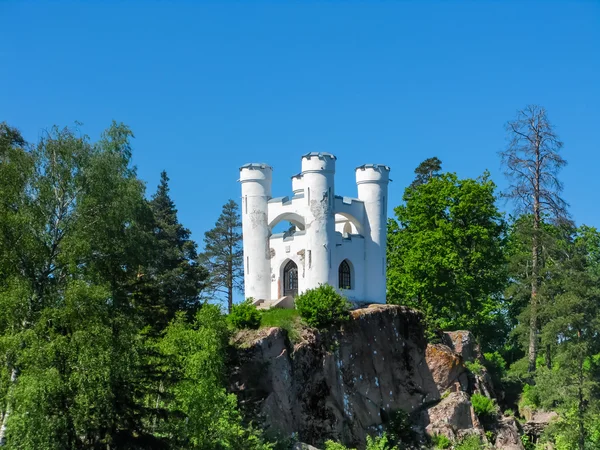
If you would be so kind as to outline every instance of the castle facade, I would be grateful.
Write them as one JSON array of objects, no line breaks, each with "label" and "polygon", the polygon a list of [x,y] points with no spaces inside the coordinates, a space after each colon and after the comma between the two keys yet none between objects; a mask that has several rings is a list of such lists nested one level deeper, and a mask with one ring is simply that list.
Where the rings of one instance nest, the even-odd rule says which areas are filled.
[{"label": "castle facade", "polygon": [[[333,154],[312,152],[302,156],[300,173],[291,177],[293,197],[271,197],[272,167],[263,163],[250,163],[239,168],[242,193],[241,206],[242,215],[245,289],[245,298],[252,297],[259,307],[292,307],[294,296],[306,290],[326,283],[336,288],[351,301],[371,303],[386,303],[386,252],[388,184],[390,167],[378,164],[366,164],[356,168],[357,197],[336,196],[334,179],[336,158]],[[283,220],[293,225],[287,232],[273,234],[272,229]]]}]

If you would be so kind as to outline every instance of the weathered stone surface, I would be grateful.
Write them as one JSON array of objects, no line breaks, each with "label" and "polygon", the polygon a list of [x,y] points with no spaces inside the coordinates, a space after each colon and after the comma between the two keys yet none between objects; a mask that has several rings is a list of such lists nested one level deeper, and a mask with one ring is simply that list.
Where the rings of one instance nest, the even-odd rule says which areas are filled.
[{"label": "weathered stone surface", "polygon": [[464,365],[461,356],[452,350],[448,346],[441,344],[428,344],[426,351],[426,361],[439,392],[442,393],[449,389],[455,392],[461,390],[468,391],[468,381],[467,370]]},{"label": "weathered stone surface", "polygon": [[474,411],[468,394],[459,390],[450,394],[440,402],[423,413],[423,419],[426,426],[426,431],[428,435],[438,434],[442,434],[453,440],[459,439],[468,434],[477,434],[485,438],[484,431]]},{"label": "weathered stone surface", "polygon": [[292,449],[293,450],[319,450],[319,449],[315,447],[304,443],[299,442],[295,443]]},{"label": "weathered stone surface", "polygon": [[[440,399],[440,393],[426,359],[426,341],[424,337],[420,313],[405,307],[386,305],[373,305],[367,308],[353,311],[351,320],[339,331],[328,333],[305,332],[300,343],[291,348],[284,331],[278,329],[260,330],[253,336],[247,333],[238,339],[246,344],[237,353],[238,361],[237,368],[231,376],[231,388],[244,406],[263,419],[263,425],[273,431],[289,437],[295,431],[300,441],[319,446],[326,439],[333,439],[355,447],[363,446],[367,431],[383,425],[393,412],[400,409],[413,413]],[[442,376],[441,361],[436,368],[439,377],[451,380],[460,371],[452,365],[448,370],[454,374]]]},{"label": "weathered stone surface", "polygon": [[479,346],[473,334],[469,331],[462,330],[460,331],[444,332],[442,338],[442,342],[461,356],[465,362],[481,361],[482,357]]},{"label": "weathered stone surface", "polygon": [[494,446],[499,449],[512,450],[525,450],[521,440],[519,430],[515,419],[511,417],[502,417],[497,423],[495,429],[496,440]]},{"label": "weathered stone surface", "polygon": [[541,436],[543,432],[550,422],[558,418],[558,414],[552,411],[548,412],[544,411],[531,411],[527,421],[523,426],[523,433],[530,437],[532,442],[537,442]]}]

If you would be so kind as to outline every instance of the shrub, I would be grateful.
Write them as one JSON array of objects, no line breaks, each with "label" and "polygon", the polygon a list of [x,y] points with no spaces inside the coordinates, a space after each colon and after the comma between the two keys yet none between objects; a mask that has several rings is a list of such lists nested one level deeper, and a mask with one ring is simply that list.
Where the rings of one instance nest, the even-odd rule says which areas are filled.
[{"label": "shrub", "polygon": [[325,446],[324,450],[355,450],[353,449],[349,449],[343,445],[339,443],[329,440],[325,442]]},{"label": "shrub", "polygon": [[447,436],[439,434],[434,434],[431,438],[431,440],[432,444],[435,449],[447,449],[451,447],[452,443],[450,439]]},{"label": "shrub", "polygon": [[506,374],[506,367],[507,365],[505,360],[499,352],[497,351],[491,353],[484,353],[484,365],[490,374],[492,381],[495,386],[500,386],[501,383]]},{"label": "shrub", "polygon": [[387,437],[385,433],[383,435],[373,438],[371,436],[367,436],[366,443],[366,450],[398,450],[398,448],[390,444]]},{"label": "shrub", "polygon": [[296,298],[296,307],[301,317],[305,320],[308,325],[321,329],[348,319],[350,306],[349,302],[332,287],[328,285],[322,285],[317,288],[308,290]]},{"label": "shrub", "polygon": [[478,375],[482,375],[483,374],[484,366],[478,361],[470,362],[466,361],[468,362],[465,362],[465,366],[468,370],[474,374]]},{"label": "shrub", "polygon": [[258,329],[261,321],[261,313],[252,303],[252,299],[247,299],[247,300],[239,304],[233,306],[232,311],[228,316],[229,323],[236,329]]},{"label": "shrub", "polygon": [[493,400],[483,395],[479,394],[473,394],[471,397],[471,401],[474,410],[478,417],[483,421],[488,419],[492,419],[496,414],[497,411],[496,406]]},{"label": "shrub", "polygon": [[398,409],[392,413],[389,421],[386,426],[386,428],[389,434],[389,439],[392,443],[405,444],[415,441],[415,436],[412,427],[410,416],[407,412],[401,409]]},{"label": "shrub", "polygon": [[473,435],[469,435],[464,438],[455,448],[457,450],[480,450],[485,448],[479,436]]}]

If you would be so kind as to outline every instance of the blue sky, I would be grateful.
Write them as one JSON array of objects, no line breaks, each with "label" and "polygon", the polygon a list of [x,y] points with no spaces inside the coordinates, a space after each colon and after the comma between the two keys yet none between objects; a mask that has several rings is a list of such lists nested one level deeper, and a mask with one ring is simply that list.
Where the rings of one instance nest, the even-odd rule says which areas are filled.
[{"label": "blue sky", "polygon": [[390,208],[400,203],[404,187],[412,180],[414,168],[426,157],[439,156],[445,169],[472,178],[489,169],[498,186],[506,186],[497,154],[505,145],[504,123],[529,102],[544,105],[565,145],[564,156],[570,163],[561,175],[575,221],[600,227],[600,212],[597,199],[600,188],[600,2],[451,2],[335,1],[207,2],[145,1],[109,2],[14,2],[0,0],[0,118],[21,129],[27,139],[35,141],[45,127],[82,121],[84,132],[95,139],[112,119],[125,122],[135,131],[134,161],[152,193],[163,168],[169,172],[173,196],[183,221],[200,244],[228,198],[239,199],[238,167],[247,162],[267,162],[274,167],[274,197],[291,193],[290,176],[299,171],[301,153],[324,150],[337,155],[336,194],[355,196],[354,168],[366,162],[391,165]]}]

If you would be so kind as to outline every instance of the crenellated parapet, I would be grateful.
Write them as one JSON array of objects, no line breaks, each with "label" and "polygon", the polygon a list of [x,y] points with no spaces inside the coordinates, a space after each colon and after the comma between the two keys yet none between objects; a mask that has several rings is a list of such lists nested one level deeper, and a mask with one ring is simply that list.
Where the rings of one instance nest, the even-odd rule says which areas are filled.
[{"label": "crenellated parapet", "polygon": [[[240,168],[240,181],[242,185],[242,215],[244,239],[244,264],[246,296],[263,301],[263,307],[285,296],[291,296],[322,284],[329,284],[339,289],[350,299],[359,302],[385,303],[385,255],[387,212],[387,189],[390,167],[378,164],[367,164],[356,168],[357,197],[339,196],[335,194],[335,155],[323,152],[310,152],[301,157],[301,172],[291,177],[293,196],[272,198],[271,193],[272,167],[263,163],[246,164]],[[272,229],[282,221],[286,221],[293,225],[290,229],[273,235]]]}]

